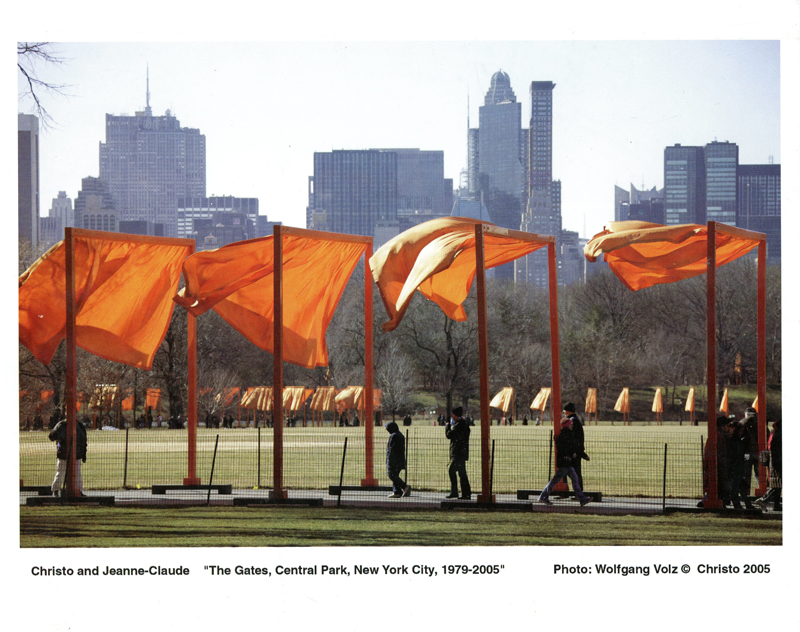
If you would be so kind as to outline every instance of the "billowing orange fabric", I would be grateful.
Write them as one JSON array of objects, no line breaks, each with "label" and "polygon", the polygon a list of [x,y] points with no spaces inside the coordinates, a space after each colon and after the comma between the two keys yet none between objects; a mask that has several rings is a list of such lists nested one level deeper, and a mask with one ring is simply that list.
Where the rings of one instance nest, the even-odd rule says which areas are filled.
[{"label": "billowing orange fabric", "polygon": [[531,409],[536,410],[545,411],[547,407],[548,400],[552,392],[552,388],[546,387],[541,389],[530,406]]},{"label": "billowing orange fabric", "polygon": [[[475,247],[475,224],[491,224],[468,218],[447,217],[428,221],[401,233],[378,249],[370,260],[373,277],[378,287],[390,320],[382,325],[384,331],[394,330],[400,323],[416,290],[437,304],[449,318],[458,321],[466,321],[466,314],[462,304],[467,296],[476,272]],[[542,247],[547,244],[521,240],[504,235],[486,234],[484,240],[485,268],[489,269],[513,261]]]},{"label": "billowing orange fabric", "polygon": [[223,402],[223,406],[226,407],[230,405],[234,399],[236,395],[240,392],[240,387],[229,387],[223,389],[222,395],[224,398]]},{"label": "billowing orange fabric", "polygon": [[133,395],[130,395],[121,401],[121,409],[124,411],[132,411],[133,409],[134,398]]},{"label": "billowing orange fabric", "polygon": [[728,390],[726,387],[723,394],[719,410],[727,415],[728,413],[729,402],[728,401]]},{"label": "billowing orange fabric", "polygon": [[693,387],[689,389],[685,406],[685,412],[693,412],[695,403],[695,390]]},{"label": "billowing orange fabric", "polygon": [[514,391],[513,387],[504,387],[501,391],[496,394],[490,403],[490,407],[497,408],[506,413],[511,409],[514,395]]},{"label": "billowing orange fabric", "polygon": [[335,401],[336,393],[334,387],[318,387],[314,393],[310,405],[310,409],[317,411],[335,411]]},{"label": "billowing orange fabric", "polygon": [[40,401],[44,403],[54,396],[54,391],[52,390],[43,390],[41,391],[40,392]]},{"label": "billowing orange fabric", "polygon": [[614,407],[614,411],[626,413],[630,413],[629,388],[625,387],[622,391],[619,396],[616,402]]},{"label": "billowing orange fabric", "polygon": [[240,407],[244,408],[265,411],[271,411],[273,406],[273,387],[251,387],[242,398]]},{"label": "billowing orange fabric", "polygon": [[[625,286],[634,291],[660,284],[673,282],[703,274],[707,271],[707,226],[692,224],[667,226],[640,221],[610,222],[604,231],[594,236],[584,247],[585,258],[594,262],[600,254]],[[721,266],[742,256],[758,246],[759,241],[731,235],[716,231],[716,266]]]},{"label": "billowing orange fabric", "polygon": [[356,408],[356,409],[361,407],[363,399],[364,387],[358,386],[349,386],[336,395],[335,398],[336,403],[348,409]]},{"label": "billowing orange fabric", "polygon": [[[212,309],[256,346],[271,353],[274,349],[273,330],[274,315],[273,294],[274,264],[274,236],[231,244],[216,250],[199,252],[188,258],[182,267],[186,284],[174,300],[196,316]],[[364,243],[329,240],[297,235],[283,235],[283,355],[285,361],[308,368],[328,365],[325,333],[348,279],[366,247]]]},{"label": "billowing orange fabric", "polygon": [[[154,244],[82,235],[75,235],[74,240],[76,320],[76,344],[96,356],[147,370],[151,368],[154,355],[168,328],[174,305],[171,299],[177,289],[181,271],[180,266],[191,250],[189,246]],[[49,364],[66,331],[66,309],[65,241],[54,246],[35,262],[19,279],[19,339],[41,363]]]},{"label": "billowing orange fabric", "polygon": [[283,387],[283,405],[285,410],[296,411],[302,409],[305,401],[313,394],[313,390],[302,387],[290,387]]},{"label": "billowing orange fabric", "polygon": [[662,393],[661,388],[657,388],[654,398],[652,406],[652,412],[663,413],[663,404]]},{"label": "billowing orange fabric", "polygon": [[585,413],[597,413],[597,388],[588,388],[585,406]]}]

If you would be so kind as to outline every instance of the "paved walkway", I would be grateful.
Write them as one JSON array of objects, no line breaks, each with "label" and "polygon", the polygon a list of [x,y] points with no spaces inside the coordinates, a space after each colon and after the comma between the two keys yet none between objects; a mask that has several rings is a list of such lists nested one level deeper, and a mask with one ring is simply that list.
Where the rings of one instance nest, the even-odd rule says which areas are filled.
[{"label": "paved walkway", "polygon": [[[601,501],[582,506],[574,498],[561,498],[551,494],[552,505],[539,504],[534,496],[529,500],[519,500],[515,494],[496,494],[494,508],[498,510],[556,513],[627,514],[649,515],[673,512],[704,512],[697,508],[697,500],[667,498],[665,506],[661,499],[645,498],[603,497]],[[486,510],[488,506],[477,503],[475,493],[472,501],[458,500],[446,500],[443,492],[413,491],[408,498],[388,499],[386,491],[343,491],[341,498],[329,494],[327,490],[288,490],[288,503],[301,505],[308,502],[328,507],[367,507],[401,509]],[[91,504],[91,497],[109,498],[113,496],[115,506],[200,506],[208,504],[214,506],[253,505],[264,504],[269,498],[269,489],[234,489],[231,494],[218,494],[215,490],[209,495],[207,490],[171,490],[164,494],[152,494],[150,489],[134,490],[107,490],[91,491],[88,498],[81,503]],[[774,512],[769,504],[769,509],[763,512],[757,508],[753,511],[728,509],[721,512],[727,515],[759,516],[771,518],[782,518],[782,512]],[[35,492],[20,492],[20,505],[26,505],[28,498],[45,499],[46,504],[58,504],[58,498],[40,496]]]}]

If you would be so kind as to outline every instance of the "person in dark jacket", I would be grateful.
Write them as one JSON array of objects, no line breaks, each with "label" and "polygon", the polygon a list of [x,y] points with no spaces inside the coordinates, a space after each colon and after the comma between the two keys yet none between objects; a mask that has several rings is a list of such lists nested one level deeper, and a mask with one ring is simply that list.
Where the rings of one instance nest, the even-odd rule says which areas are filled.
[{"label": "person in dark jacket", "polygon": [[754,502],[763,509],[768,502],[772,501],[774,511],[781,511],[782,473],[782,441],[781,420],[776,420],[773,424],[772,432],[768,441],[768,454],[770,469],[770,486],[766,493],[760,498]]},{"label": "person in dark jacket", "polygon": [[[718,498],[722,501],[723,508],[730,504],[730,478],[728,469],[729,459],[728,453],[730,441],[727,416],[719,416],[716,421],[717,433],[716,441],[717,479]],[[697,504],[700,508],[704,507],[709,494],[710,470],[709,439],[706,440],[703,457],[703,482],[704,498]]]},{"label": "person in dark jacket", "polygon": [[[63,485],[67,472],[68,449],[67,444],[67,419],[62,419],[55,426],[48,436],[50,440],[56,442],[57,454],[57,467],[55,476],[51,485],[51,491],[57,496]],[[75,484],[77,495],[82,496],[83,491],[81,464],[86,462],[87,446],[87,436],[86,427],[81,422],[76,420],[76,445],[74,450]]]},{"label": "person in dark jacket", "polygon": [[579,446],[573,428],[574,423],[571,418],[567,417],[561,419],[561,429],[555,440],[556,452],[556,463],[557,469],[555,474],[537,499],[544,504],[552,505],[549,496],[556,484],[566,476],[570,478],[576,497],[580,500],[581,507],[592,501],[591,497],[583,493],[577,474],[574,468],[574,463],[580,460]]},{"label": "person in dark jacket", "polygon": [[447,499],[458,498],[458,479],[460,479],[462,494],[460,498],[464,500],[471,500],[471,490],[466,468],[466,463],[469,458],[469,445],[470,427],[463,417],[463,410],[460,406],[452,409],[450,422],[445,425],[445,434],[450,441],[449,458],[450,456],[449,474],[451,485],[451,491]]},{"label": "person in dark jacket", "polygon": [[748,407],[744,414],[744,418],[739,422],[742,428],[741,435],[746,448],[741,481],[741,493],[744,498],[748,498],[748,503],[752,484],[752,477],[755,472],[756,484],[758,484],[758,457],[759,453],[757,412],[754,408]]},{"label": "person in dark jacket", "polygon": [[575,403],[568,402],[563,405],[563,416],[572,420],[572,431],[576,444],[578,457],[573,466],[577,475],[581,489],[585,488],[582,476],[582,460],[590,460],[585,451],[585,440],[583,424],[576,413]]},{"label": "person in dark jacket", "polygon": [[387,443],[386,460],[387,474],[393,485],[393,491],[388,498],[398,498],[410,495],[411,488],[400,476],[400,471],[406,468],[405,443],[405,439],[399,428],[395,422],[390,422],[385,426],[390,435]]}]

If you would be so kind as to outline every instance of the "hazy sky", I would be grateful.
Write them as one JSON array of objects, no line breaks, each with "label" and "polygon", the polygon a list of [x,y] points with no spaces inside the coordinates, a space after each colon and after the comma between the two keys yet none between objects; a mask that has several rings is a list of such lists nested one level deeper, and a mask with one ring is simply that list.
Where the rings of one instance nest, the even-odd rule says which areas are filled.
[{"label": "hazy sky", "polygon": [[[60,189],[75,199],[83,176],[99,176],[98,144],[105,140],[105,113],[132,115],[145,107],[147,68],[150,76],[150,105],[157,116],[170,109],[184,127],[200,128],[207,141],[207,194],[260,198],[261,213],[289,225],[304,226],[308,183],[315,151],[399,147],[445,151],[445,175],[458,184],[460,171],[466,167],[467,117],[474,128],[493,73],[500,69],[508,73],[527,129],[530,112],[530,81],[554,81],[553,178],[561,180],[564,227],[591,236],[613,217],[613,186],[663,187],[663,149],[671,144],[703,145],[714,140],[738,143],[741,163],[781,162],[780,111],[780,41],[770,40],[556,41],[443,41],[200,43],[58,43],[53,47],[65,60],[61,66],[40,67],[40,78],[67,85],[69,96],[45,95],[45,104],[55,123],[41,135],[41,212],[44,216]],[[21,100],[19,111],[30,111],[30,99]]]}]

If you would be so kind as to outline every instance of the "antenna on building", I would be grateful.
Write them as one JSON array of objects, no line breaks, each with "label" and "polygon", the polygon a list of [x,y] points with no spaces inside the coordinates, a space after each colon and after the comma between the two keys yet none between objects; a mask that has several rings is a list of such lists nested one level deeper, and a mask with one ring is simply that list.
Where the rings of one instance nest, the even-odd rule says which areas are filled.
[{"label": "antenna on building", "polygon": [[773,163],[774,165],[774,157],[773,155],[769,155],[768,158],[768,164],[772,165]]},{"label": "antenna on building", "polygon": [[145,112],[147,116],[151,115],[150,101],[149,80],[149,65],[148,63],[146,74],[146,105]]}]

